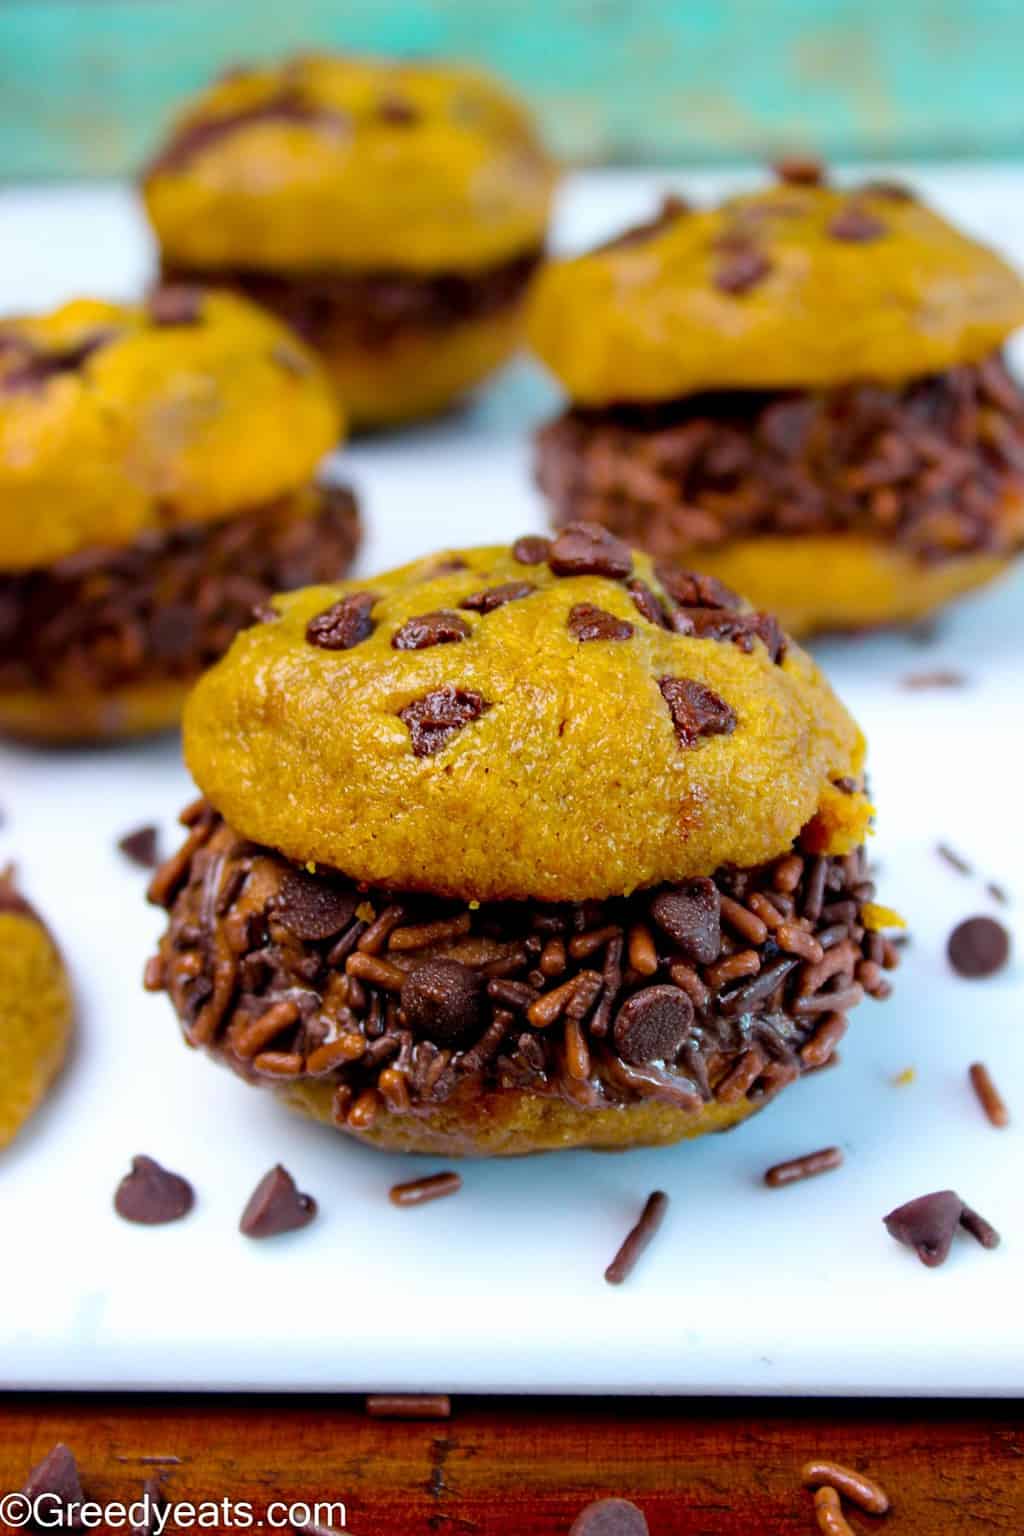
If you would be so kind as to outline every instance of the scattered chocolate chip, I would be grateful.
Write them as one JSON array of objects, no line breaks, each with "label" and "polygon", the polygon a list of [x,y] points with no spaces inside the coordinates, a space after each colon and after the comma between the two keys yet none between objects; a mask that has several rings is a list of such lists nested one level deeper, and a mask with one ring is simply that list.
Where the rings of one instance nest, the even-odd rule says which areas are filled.
[{"label": "scattered chocolate chip", "polygon": [[401,1005],[408,1027],[417,1035],[447,1047],[464,1043],[483,1028],[485,978],[460,962],[444,958],[433,958],[407,974],[401,988]]},{"label": "scattered chocolate chip", "polygon": [[526,581],[513,581],[486,589],[471,595],[462,601],[459,606],[463,609],[478,612],[485,615],[506,604],[527,597],[537,590],[533,583]]},{"label": "scattered chocolate chip", "polygon": [[117,847],[130,861],[142,868],[153,871],[161,861],[158,849],[158,830],[155,825],[146,824],[125,834],[118,839]]},{"label": "scattered chocolate chip", "polygon": [[161,1225],[181,1219],[191,1211],[194,1203],[194,1190],[186,1179],[165,1169],[153,1159],[145,1155],[138,1155],[132,1159],[131,1171],[122,1179],[116,1191],[114,1201],[115,1210],[122,1218],[138,1224]]},{"label": "scattered chocolate chip", "polygon": [[648,1536],[649,1529],[644,1515],[636,1505],[629,1501],[617,1498],[597,1500],[585,1507],[577,1517],[570,1529],[569,1536]]},{"label": "scattered chocolate chip", "polygon": [[323,877],[313,877],[301,870],[293,869],[285,874],[274,901],[273,914],[279,923],[298,938],[305,941],[320,941],[333,937],[349,924],[355,912],[356,896],[354,888],[338,885]]},{"label": "scattered chocolate chip", "polygon": [[833,238],[842,241],[861,243],[874,241],[886,233],[885,223],[866,208],[857,203],[851,202],[830,220],[827,233]]},{"label": "scattered chocolate chip", "polygon": [[462,1180],[460,1175],[453,1171],[445,1171],[437,1174],[392,1186],[389,1192],[390,1203],[400,1207],[416,1206],[455,1194],[462,1188]]},{"label": "scattered chocolate chip", "polygon": [[568,524],[558,535],[550,547],[547,561],[554,574],[565,577],[591,575],[619,579],[629,576],[632,570],[632,555],[628,545],[597,524],[577,522]]},{"label": "scattered chocolate chip", "polygon": [[202,317],[202,293],[199,289],[183,285],[167,285],[159,288],[150,295],[147,308],[150,319],[156,325],[162,327],[188,326],[198,324]]},{"label": "scattered chocolate chip", "polygon": [[680,744],[684,748],[693,748],[700,738],[715,735],[731,734],[737,726],[737,718],[732,708],[713,691],[695,680],[675,677],[664,677],[659,680],[659,687],[669,709],[675,731]]},{"label": "scattered chocolate chip", "polygon": [[627,586],[637,610],[644,618],[662,628],[667,627],[667,618],[661,601],[647,584],[638,579],[628,581]]},{"label": "scattered chocolate chip", "polygon": [[779,1188],[839,1168],[844,1161],[841,1149],[833,1146],[794,1158],[772,1166],[764,1173],[764,1183],[771,1188]]},{"label": "scattered chocolate chip", "polygon": [[655,567],[655,574],[671,598],[683,608],[702,608],[719,609],[738,612],[742,612],[742,599],[731,589],[714,577],[682,569],[664,562],[658,562]]},{"label": "scattered chocolate chip", "polygon": [[376,627],[371,617],[372,608],[378,600],[377,595],[369,592],[351,593],[308,621],[305,633],[307,642],[319,648],[330,650],[348,650],[367,639]]},{"label": "scattered chocolate chip", "polygon": [[457,613],[449,610],[437,610],[409,618],[393,635],[391,644],[394,649],[401,651],[421,650],[439,645],[460,642],[472,633],[471,625]]},{"label": "scattered chocolate chip", "polygon": [[451,1417],[451,1401],[449,1396],[442,1394],[373,1394],[366,1397],[366,1411],[371,1417],[422,1420],[446,1419]]},{"label": "scattered chocolate chip", "polygon": [[690,998],[676,986],[661,985],[647,987],[629,997],[618,1012],[612,1031],[614,1043],[621,1057],[630,1064],[638,1066],[653,1062],[673,1062],[693,1023],[694,1009]]},{"label": "scattered chocolate chip", "polygon": [[313,1197],[298,1190],[292,1177],[282,1165],[276,1164],[260,1181],[247,1203],[240,1220],[240,1231],[249,1238],[262,1239],[273,1237],[308,1225],[317,1214],[317,1205]]},{"label": "scattered chocolate chip", "polygon": [[635,632],[632,624],[592,604],[575,604],[570,611],[567,622],[570,635],[579,642],[600,641],[619,641],[631,638]]},{"label": "scattered chocolate chip", "polygon": [[919,1197],[890,1212],[883,1220],[887,1230],[895,1240],[914,1249],[921,1260],[927,1267],[939,1267],[948,1256],[957,1227],[961,1225],[987,1249],[997,1247],[1000,1239],[994,1228],[963,1202],[954,1191],[946,1190]]},{"label": "scattered chocolate chip", "polygon": [[660,1228],[668,1207],[669,1197],[663,1191],[655,1191],[648,1197],[639,1220],[626,1237],[612,1262],[605,1271],[606,1281],[611,1284],[622,1284],[632,1271],[638,1260]]},{"label": "scattered chocolate chip", "polygon": [[721,904],[719,890],[712,879],[704,877],[696,877],[659,893],[652,901],[650,909],[653,920],[675,943],[685,958],[699,964],[710,964],[717,960],[721,952]]},{"label": "scattered chocolate chip", "polygon": [[768,257],[751,244],[732,244],[719,253],[712,275],[713,285],[720,291],[730,295],[739,296],[747,293],[760,283],[771,271],[772,265]]},{"label": "scattered chocolate chip", "polygon": [[820,158],[809,155],[791,155],[784,157],[775,163],[772,168],[777,179],[784,184],[804,186],[821,186],[827,181],[825,167]]},{"label": "scattered chocolate chip", "polygon": [[476,692],[447,685],[409,704],[399,711],[399,717],[409,729],[414,756],[433,755],[440,751],[455,734],[466,725],[477,720],[491,708],[491,704]]},{"label": "scattered chocolate chip", "polygon": [[772,614],[728,611],[701,606],[696,608],[678,607],[671,616],[671,626],[677,633],[702,639],[729,640],[747,654],[752,652],[755,639],[761,639],[765,646],[773,663],[781,662],[786,650],[786,636]]},{"label": "scattered chocolate chip", "polygon": [[530,566],[542,564],[547,561],[552,541],[542,536],[527,535],[518,538],[512,546],[511,551],[514,558],[518,563]]},{"label": "scattered chocolate chip", "polygon": [[75,1456],[66,1444],[58,1443],[44,1458],[31,1469],[21,1491],[26,1498],[33,1501],[47,1494],[62,1509],[85,1501]]},{"label": "scattered chocolate chip", "polygon": [[1000,971],[1007,963],[1010,951],[1010,937],[1005,927],[997,920],[988,916],[976,916],[963,921],[954,928],[947,942],[947,953],[951,966],[961,977],[973,979],[988,977]]},{"label": "scattered chocolate chip", "polygon": [[377,115],[381,120],[395,126],[410,126],[418,121],[419,115],[416,108],[407,100],[395,95],[384,98],[377,106]]}]

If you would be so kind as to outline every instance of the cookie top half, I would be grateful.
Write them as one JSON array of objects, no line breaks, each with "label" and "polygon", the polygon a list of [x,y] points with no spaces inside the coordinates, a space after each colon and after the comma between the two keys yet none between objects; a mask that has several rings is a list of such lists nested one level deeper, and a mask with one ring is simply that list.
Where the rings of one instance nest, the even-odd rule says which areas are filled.
[{"label": "cookie top half", "polygon": [[187,107],[169,142],[144,173],[144,199],[167,261],[181,265],[300,269],[346,268],[412,271],[474,270],[515,258],[542,245],[555,173],[525,109],[493,79],[467,68],[333,56],[302,56],[276,66],[232,72]]},{"label": "cookie top half", "polygon": [[216,520],[259,507],[307,483],[321,457],[335,445],[342,428],[332,393],[317,361],[285,328],[254,306],[231,296],[164,288],[144,306],[124,306],[82,298],[50,313],[0,322],[0,571],[44,565],[88,547],[123,546],[148,531]]},{"label": "cookie top half", "polygon": [[861,380],[898,381],[981,359],[1024,321],[1024,282],[993,251],[964,235],[902,187],[880,184],[842,191],[832,186],[779,184],[702,211],[669,199],[660,218],[591,253],[549,266],[536,288],[530,321],[530,344],[581,405],[665,400],[704,390],[825,387]]},{"label": "cookie top half", "polygon": [[804,828],[818,851],[847,851],[861,841],[871,809],[859,789],[864,747],[859,731],[808,657],[785,639],[777,625],[708,578],[655,573],[649,560],[594,525],[574,524],[556,538],[437,555],[368,581],[308,589],[274,599],[278,617],[245,631],[191,694],[184,721],[185,758],[200,788],[235,830],[303,864],[331,867],[369,885],[425,890],[462,899],[581,900],[711,872],[726,862],[748,867],[788,850]]}]

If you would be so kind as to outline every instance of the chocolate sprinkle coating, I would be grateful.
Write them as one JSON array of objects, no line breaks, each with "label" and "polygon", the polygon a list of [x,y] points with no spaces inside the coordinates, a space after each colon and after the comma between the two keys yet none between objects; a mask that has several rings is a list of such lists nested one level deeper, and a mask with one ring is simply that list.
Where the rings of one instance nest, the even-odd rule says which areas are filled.
[{"label": "chocolate sprinkle coating", "polygon": [[592,604],[575,604],[568,615],[568,629],[572,637],[580,642],[599,641],[618,641],[630,639],[634,633],[634,625]]},{"label": "chocolate sprinkle coating", "polygon": [[138,1155],[132,1159],[131,1171],[121,1180],[114,1197],[115,1210],[123,1219],[142,1225],[163,1225],[179,1220],[190,1212],[194,1204],[194,1192],[189,1182],[183,1177],[165,1169],[153,1159],[145,1155]]},{"label": "chocolate sprinkle coating", "polygon": [[621,1057],[626,1061],[637,1066],[658,1061],[674,1061],[694,1022],[694,1007],[688,996],[676,986],[651,986],[633,994],[620,1008],[612,1030],[612,1037]]},{"label": "chocolate sprinkle coating", "polygon": [[570,523],[557,536],[547,553],[548,564],[556,575],[565,577],[588,575],[603,577],[614,580],[630,576],[632,569],[632,555],[630,547],[603,528],[589,523]]},{"label": "chocolate sprinkle coating", "polygon": [[720,892],[712,879],[697,876],[678,886],[661,891],[651,902],[651,915],[660,928],[671,938],[686,958],[701,964],[710,964],[717,960],[722,950]]},{"label": "chocolate sprinkle coating", "polygon": [[596,1501],[588,1505],[579,1514],[570,1529],[569,1536],[648,1536],[649,1530],[645,1517],[636,1505],[626,1499],[610,1498]]},{"label": "chocolate sprinkle coating", "polygon": [[990,916],[982,915],[964,920],[953,929],[947,942],[947,952],[950,964],[958,975],[967,979],[980,979],[996,974],[1005,967],[1010,955],[1010,937],[1004,925]]},{"label": "chocolate sprinkle coating", "polygon": [[659,688],[668,707],[680,746],[687,749],[696,746],[700,738],[716,735],[730,734],[736,729],[737,719],[733,709],[714,691],[695,680],[675,677],[663,677],[659,682]]},{"label": "chocolate sprinkle coating", "polygon": [[251,1195],[240,1220],[240,1232],[249,1238],[262,1240],[304,1227],[313,1220],[317,1212],[317,1203],[312,1197],[298,1190],[292,1177],[282,1165],[277,1164],[265,1175]]},{"label": "chocolate sprinkle coating", "polygon": [[358,592],[350,594],[310,620],[307,625],[305,634],[307,642],[319,648],[329,650],[348,650],[365,640],[373,633],[375,626],[371,617],[372,610],[377,600],[376,593]]},{"label": "chocolate sprinkle coating", "polygon": [[420,650],[439,645],[460,642],[472,633],[470,624],[457,613],[445,610],[438,610],[409,618],[393,635],[391,643],[393,648],[400,651]]},{"label": "chocolate sprinkle coating", "polygon": [[457,732],[467,725],[477,720],[491,708],[491,704],[475,691],[459,689],[450,684],[409,704],[399,711],[399,717],[409,730],[414,754],[419,757],[433,755],[440,751]]},{"label": "chocolate sprinkle coating", "polygon": [[417,1037],[430,1039],[444,1046],[462,1044],[480,1029],[483,1009],[483,987],[481,977],[459,961],[437,958],[425,962],[407,975],[401,987],[402,1009],[409,1027]]}]

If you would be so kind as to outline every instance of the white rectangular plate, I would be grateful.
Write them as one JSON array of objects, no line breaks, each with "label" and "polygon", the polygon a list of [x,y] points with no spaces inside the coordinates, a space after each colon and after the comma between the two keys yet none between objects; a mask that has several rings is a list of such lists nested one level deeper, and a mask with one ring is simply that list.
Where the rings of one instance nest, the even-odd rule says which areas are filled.
[{"label": "white rectangular plate", "polygon": [[[167,999],[142,994],[139,977],[162,924],[141,898],[145,879],[114,850],[119,834],[154,819],[171,848],[176,813],[192,792],[174,740],[93,752],[0,751],[0,857],[18,860],[26,890],[53,922],[73,969],[81,1011],[75,1058],[42,1113],[0,1161],[4,1307],[0,1316],[0,1385],[25,1387],[644,1392],[1017,1394],[1024,1384],[1021,1158],[1024,1117],[1024,983],[1019,959],[997,980],[967,983],[947,970],[944,941],[955,920],[993,907],[984,879],[1021,886],[1024,848],[1019,805],[1024,584],[1019,576],[948,615],[931,647],[894,635],[821,646],[820,655],[870,738],[882,899],[910,914],[915,938],[889,1004],[864,1003],[844,1044],[842,1069],[803,1082],[739,1132],[668,1150],[466,1164],[461,1195],[421,1210],[396,1211],[386,1200],[392,1182],[439,1166],[373,1152],[299,1119],[182,1047]],[[497,541],[544,526],[529,478],[528,430],[555,398],[524,363],[460,418],[347,450],[341,465],[358,487],[369,527],[363,570],[406,560],[437,545]],[[150,253],[129,196],[104,188],[1,197],[0,307],[43,305],[78,291],[130,293],[148,276]],[[994,1254],[961,1237],[944,1269],[929,1272],[885,1235],[881,1216],[913,1195],[952,1186],[1005,1233]],[[1024,260],[1024,173],[962,170],[918,178],[953,214]],[[144,1151],[189,1176],[199,1195],[189,1220],[161,1230],[130,1227],[114,1217],[110,1197],[132,1154]],[[559,243],[584,243],[649,210],[660,177],[603,174],[577,178],[564,197]],[[237,1234],[238,1215],[258,1177],[281,1160],[322,1207],[310,1229],[260,1246]],[[661,1233],[626,1287],[610,1289],[602,1272],[649,1190],[668,1190],[672,1208]],[[842,1170],[781,1192],[766,1191],[760,1177],[768,1164],[834,1142],[846,1151]],[[990,1128],[966,1084],[968,1063],[985,1059],[1017,1116],[1009,1130]],[[900,679],[943,666],[965,672],[970,685],[958,691],[907,692]],[[934,853],[941,838],[972,860],[979,877],[958,876]],[[685,178],[708,196],[723,179]],[[908,1066],[917,1074],[908,1087],[893,1081]]]}]

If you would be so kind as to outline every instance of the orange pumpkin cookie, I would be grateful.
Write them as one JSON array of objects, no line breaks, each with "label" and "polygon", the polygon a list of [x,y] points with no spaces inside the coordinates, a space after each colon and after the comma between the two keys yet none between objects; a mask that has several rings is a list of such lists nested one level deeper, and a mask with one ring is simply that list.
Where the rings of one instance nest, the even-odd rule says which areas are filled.
[{"label": "orange pumpkin cookie", "polygon": [[0,873],[0,1149],[8,1145],[40,1104],[64,1062],[72,1034],[73,1004],[69,981],[59,951],[41,919],[17,891],[10,870]]}]

